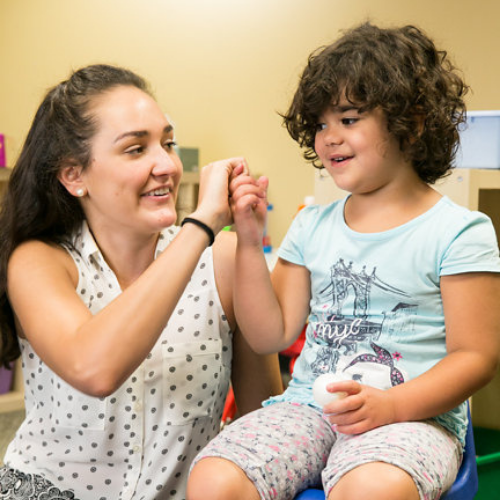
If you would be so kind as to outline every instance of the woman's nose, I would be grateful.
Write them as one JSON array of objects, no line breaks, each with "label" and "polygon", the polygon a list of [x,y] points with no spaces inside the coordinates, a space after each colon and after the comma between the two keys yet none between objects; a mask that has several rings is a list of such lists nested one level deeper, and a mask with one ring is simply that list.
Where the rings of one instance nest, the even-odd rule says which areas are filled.
[{"label": "woman's nose", "polygon": [[181,167],[181,163],[180,159],[174,151],[167,151],[163,149],[162,150],[155,159],[155,163],[152,171],[153,175],[157,176],[168,175],[173,175],[178,172]]}]

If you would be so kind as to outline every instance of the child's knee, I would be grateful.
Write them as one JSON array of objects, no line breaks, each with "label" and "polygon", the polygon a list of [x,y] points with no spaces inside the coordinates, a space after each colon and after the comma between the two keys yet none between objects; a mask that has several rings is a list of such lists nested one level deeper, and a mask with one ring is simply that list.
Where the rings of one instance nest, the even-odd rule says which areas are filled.
[{"label": "child's knee", "polygon": [[362,500],[369,498],[372,500],[418,500],[420,496],[416,484],[410,475],[406,472],[398,467],[382,462],[374,462],[359,466],[346,473],[333,488],[328,496],[328,500],[343,500],[347,498],[354,500]]},{"label": "child's knee", "polygon": [[187,500],[233,500],[237,498],[241,500],[259,500],[260,497],[255,487],[242,470],[230,461],[221,458],[213,457],[209,457],[201,460],[194,466],[188,479],[187,492]]}]

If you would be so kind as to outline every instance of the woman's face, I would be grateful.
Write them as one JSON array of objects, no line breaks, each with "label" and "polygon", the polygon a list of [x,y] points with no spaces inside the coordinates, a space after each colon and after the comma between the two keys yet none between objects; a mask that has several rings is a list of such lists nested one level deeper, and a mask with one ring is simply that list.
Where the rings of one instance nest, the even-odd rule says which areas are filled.
[{"label": "woman's face", "polygon": [[132,86],[120,86],[97,97],[90,109],[97,122],[97,132],[91,141],[91,157],[89,165],[82,173],[82,179],[88,195],[80,200],[92,230],[100,228],[110,231],[125,229],[134,232],[154,233],[175,223],[176,219],[175,201],[182,172],[182,164],[175,150],[174,133],[173,128],[154,99],[142,91]]}]

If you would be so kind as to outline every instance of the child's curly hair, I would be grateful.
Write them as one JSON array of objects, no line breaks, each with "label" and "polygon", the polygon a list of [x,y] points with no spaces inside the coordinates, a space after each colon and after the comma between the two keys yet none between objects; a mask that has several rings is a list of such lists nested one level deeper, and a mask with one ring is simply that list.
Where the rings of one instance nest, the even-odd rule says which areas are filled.
[{"label": "child's curly hair", "polygon": [[458,125],[465,121],[465,104],[463,98],[468,88],[447,56],[447,52],[437,49],[432,41],[420,30],[413,26],[391,29],[384,29],[365,23],[347,32],[335,43],[318,49],[310,55],[308,63],[301,76],[298,88],[287,113],[282,115],[286,128],[291,136],[304,150],[304,158],[318,168],[323,168],[314,149],[316,131],[320,116],[328,107],[336,105],[345,94],[346,99],[365,111],[379,108],[385,113],[389,130],[399,141],[401,150],[412,163],[420,178],[429,184],[446,175],[451,168],[459,143]]}]

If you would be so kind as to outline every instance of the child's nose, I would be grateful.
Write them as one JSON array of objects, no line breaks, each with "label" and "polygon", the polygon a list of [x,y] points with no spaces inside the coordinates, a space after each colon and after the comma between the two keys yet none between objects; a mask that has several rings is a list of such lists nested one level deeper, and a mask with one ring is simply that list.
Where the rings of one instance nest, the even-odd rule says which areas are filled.
[{"label": "child's nose", "polygon": [[326,145],[337,145],[342,143],[343,141],[340,129],[340,127],[334,126],[329,126],[325,131],[324,140]]}]

